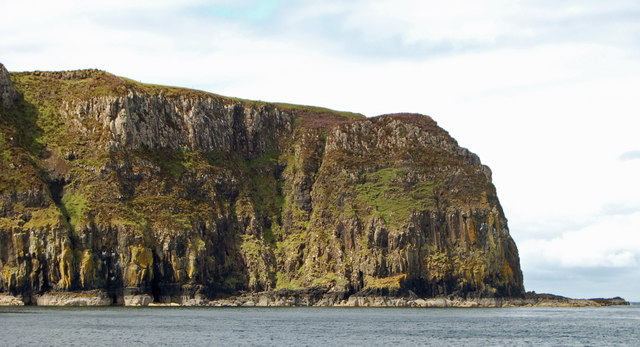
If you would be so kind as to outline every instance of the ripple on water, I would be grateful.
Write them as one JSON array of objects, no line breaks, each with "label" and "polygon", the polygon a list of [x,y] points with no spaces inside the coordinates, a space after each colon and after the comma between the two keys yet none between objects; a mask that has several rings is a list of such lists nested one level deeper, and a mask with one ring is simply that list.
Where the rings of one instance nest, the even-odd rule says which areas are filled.
[{"label": "ripple on water", "polygon": [[3,338],[2,343],[8,345],[48,345],[59,346],[139,344],[146,345],[319,345],[437,345],[445,346],[468,345],[561,345],[565,346],[640,345],[638,326],[640,319],[640,305],[622,307],[584,308],[463,308],[441,309],[409,308],[194,308],[172,307],[129,308],[121,307],[83,308],[10,307],[2,310],[0,317]]}]

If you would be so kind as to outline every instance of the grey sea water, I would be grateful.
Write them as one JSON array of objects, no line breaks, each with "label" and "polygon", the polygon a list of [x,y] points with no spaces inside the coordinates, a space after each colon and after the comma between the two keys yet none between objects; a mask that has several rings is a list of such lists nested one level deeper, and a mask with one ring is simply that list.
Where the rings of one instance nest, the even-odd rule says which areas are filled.
[{"label": "grey sea water", "polygon": [[376,346],[380,345],[485,346],[640,346],[640,304],[623,307],[579,308],[456,308],[443,309],[423,308],[198,308],[164,307],[130,308],[121,307],[81,308],[13,307],[0,308],[0,346],[126,346],[131,345],[170,346],[284,346]]}]

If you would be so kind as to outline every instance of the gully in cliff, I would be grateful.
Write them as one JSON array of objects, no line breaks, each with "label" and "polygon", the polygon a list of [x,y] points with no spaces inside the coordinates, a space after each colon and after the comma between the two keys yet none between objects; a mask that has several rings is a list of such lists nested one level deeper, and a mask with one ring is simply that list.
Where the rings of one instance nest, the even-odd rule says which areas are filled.
[{"label": "gully in cliff", "polygon": [[366,118],[361,115],[313,107],[239,100],[193,90],[142,84],[97,70],[10,73],[0,67],[1,122],[0,127],[0,303],[52,305],[147,305],[151,304],[212,305],[483,306],[532,305],[541,301],[525,294],[517,249],[491,179],[491,172],[476,155],[463,148],[430,117],[416,114],[397,114]]}]

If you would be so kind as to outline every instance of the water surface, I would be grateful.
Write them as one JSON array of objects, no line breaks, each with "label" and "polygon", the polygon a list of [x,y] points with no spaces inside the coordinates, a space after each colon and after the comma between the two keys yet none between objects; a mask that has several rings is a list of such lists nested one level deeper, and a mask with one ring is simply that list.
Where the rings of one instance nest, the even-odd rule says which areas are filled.
[{"label": "water surface", "polygon": [[640,305],[593,308],[338,308],[217,308],[153,307],[137,308],[121,307],[75,308],[19,307],[0,308],[0,345],[17,346],[77,346],[96,345],[111,346],[132,345],[241,345],[292,345],[301,346],[352,345],[422,345],[455,346],[463,345],[600,346],[609,345],[640,346]]}]

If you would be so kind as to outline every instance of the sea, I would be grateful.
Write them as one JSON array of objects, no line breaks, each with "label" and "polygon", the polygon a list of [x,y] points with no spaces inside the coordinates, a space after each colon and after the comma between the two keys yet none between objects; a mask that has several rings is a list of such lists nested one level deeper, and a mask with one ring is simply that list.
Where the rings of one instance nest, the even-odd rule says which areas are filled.
[{"label": "sea", "polygon": [[640,346],[640,303],[627,306],[588,308],[386,308],[318,307],[224,308],[210,307],[35,307],[0,307],[0,345],[5,346],[302,346]]}]

